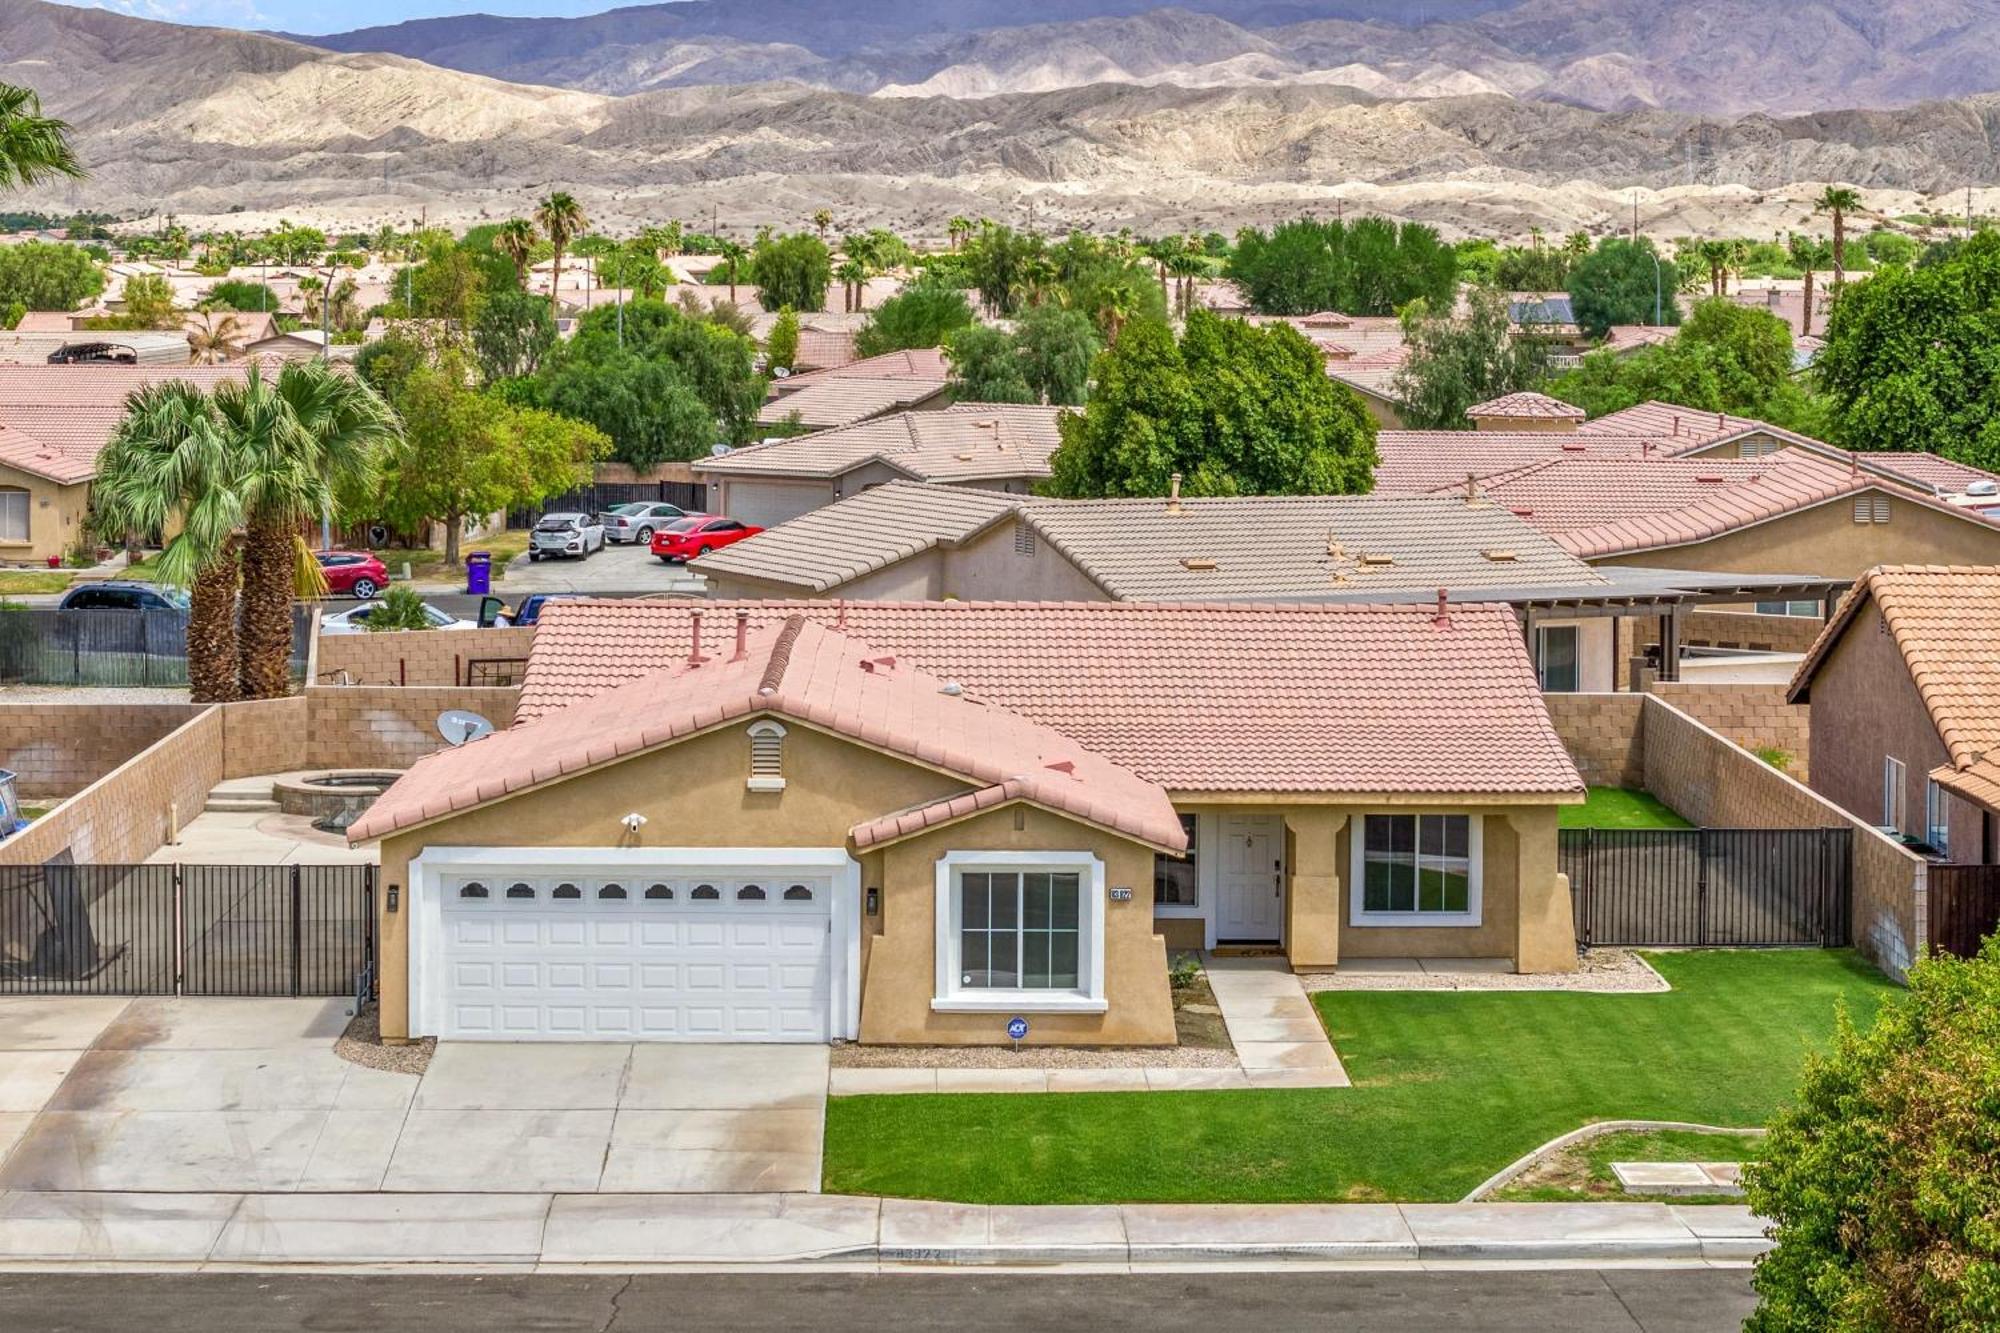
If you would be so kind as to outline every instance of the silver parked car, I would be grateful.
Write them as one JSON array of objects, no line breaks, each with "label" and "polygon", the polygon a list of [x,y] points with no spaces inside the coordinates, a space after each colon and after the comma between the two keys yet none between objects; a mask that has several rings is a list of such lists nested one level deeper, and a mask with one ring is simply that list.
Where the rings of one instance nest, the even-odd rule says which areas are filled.
[{"label": "silver parked car", "polygon": [[529,551],[530,561],[538,561],[544,558],[586,557],[604,548],[607,530],[594,516],[576,512],[560,512],[543,515],[531,532]]},{"label": "silver parked car", "polygon": [[622,503],[601,515],[607,540],[614,543],[634,542],[647,546],[656,530],[689,513],[677,505],[662,501]]}]

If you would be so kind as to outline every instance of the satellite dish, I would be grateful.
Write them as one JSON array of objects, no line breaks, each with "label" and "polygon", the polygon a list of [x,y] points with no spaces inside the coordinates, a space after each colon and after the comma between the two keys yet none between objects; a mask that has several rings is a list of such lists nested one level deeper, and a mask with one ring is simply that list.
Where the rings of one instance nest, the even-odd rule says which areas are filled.
[{"label": "satellite dish", "polygon": [[732,451],[729,445],[718,443],[711,446],[711,455],[719,457],[727,454]]},{"label": "satellite dish", "polygon": [[450,709],[440,714],[437,719],[437,729],[446,742],[455,747],[492,733],[496,728],[492,722],[476,712],[459,709]]},{"label": "satellite dish", "polygon": [[788,378],[793,372],[787,367],[780,366],[773,368],[772,373],[773,377],[780,379]]}]

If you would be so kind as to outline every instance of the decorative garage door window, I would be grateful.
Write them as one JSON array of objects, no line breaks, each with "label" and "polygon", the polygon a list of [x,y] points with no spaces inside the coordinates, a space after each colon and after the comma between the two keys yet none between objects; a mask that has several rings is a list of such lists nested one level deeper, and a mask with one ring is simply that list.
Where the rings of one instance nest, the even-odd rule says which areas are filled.
[{"label": "decorative garage door window", "polygon": [[1075,872],[1025,871],[964,871],[959,879],[959,986],[968,989],[1076,989],[1079,983],[1081,876]]}]

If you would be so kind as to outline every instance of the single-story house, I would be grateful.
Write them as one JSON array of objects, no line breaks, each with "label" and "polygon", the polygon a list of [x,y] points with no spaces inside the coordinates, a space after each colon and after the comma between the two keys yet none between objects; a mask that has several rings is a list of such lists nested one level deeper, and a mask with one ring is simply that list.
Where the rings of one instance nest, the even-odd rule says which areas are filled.
[{"label": "single-story house", "polygon": [[757,421],[765,425],[794,425],[809,430],[834,429],[896,412],[949,406],[950,368],[940,348],[894,352],[775,380]]},{"label": "single-story house", "polygon": [[1167,952],[1234,940],[1280,951],[1301,971],[1374,956],[1501,957],[1523,972],[1568,972],[1577,960],[1567,882],[1555,866],[1558,807],[1582,799],[1582,783],[1543,706],[1513,614],[1504,605],[1358,606],[683,603],[559,602],[543,614],[514,727],[420,760],[348,831],[353,841],[381,843],[380,984],[384,1036],[498,1040],[825,1041],[999,1044],[1018,1015],[1032,1044],[1165,1045],[1175,1042]]},{"label": "single-story house", "polygon": [[1940,861],[1969,864],[2000,863],[2000,616],[2000,566],[1878,566],[1859,580],[1802,663],[1790,686],[1789,702],[1810,705],[1810,776],[1814,789],[1855,816],[1925,848]]},{"label": "single-story house", "polygon": [[185,366],[189,360],[189,345],[184,335],[169,331],[143,330],[85,330],[66,332],[0,331],[0,366],[43,366],[63,364],[85,364],[163,366]]},{"label": "single-story house", "polygon": [[961,404],[939,410],[898,412],[845,427],[754,444],[693,463],[693,474],[708,487],[707,509],[767,528],[893,479],[911,479],[1023,494],[1050,475],[1050,458],[1060,444],[1058,419],[1066,409],[1035,405]]},{"label": "single-story house", "polygon": [[87,534],[89,491],[97,471],[97,459],[123,415],[126,397],[141,385],[164,380],[187,380],[205,388],[246,375],[244,365],[189,366],[184,362],[174,366],[66,365],[0,366],[0,562],[42,564],[51,556],[61,557]]},{"label": "single-story house", "polygon": [[1690,607],[1755,597],[1825,597],[1845,586],[1839,582],[1633,569],[1599,571],[1496,501],[1477,496],[1329,496],[1063,500],[894,480],[792,520],[695,562],[717,597],[1151,602],[1434,602],[1439,593],[1514,605],[1545,689],[1560,691],[1613,691],[1630,670],[1616,625],[1636,617],[1647,627]]},{"label": "single-story house", "polygon": [[1509,394],[1476,404],[1467,409],[1465,415],[1473,424],[1475,430],[1531,433],[1540,432],[1572,432],[1588,417],[1584,409],[1542,393],[1523,391]]}]

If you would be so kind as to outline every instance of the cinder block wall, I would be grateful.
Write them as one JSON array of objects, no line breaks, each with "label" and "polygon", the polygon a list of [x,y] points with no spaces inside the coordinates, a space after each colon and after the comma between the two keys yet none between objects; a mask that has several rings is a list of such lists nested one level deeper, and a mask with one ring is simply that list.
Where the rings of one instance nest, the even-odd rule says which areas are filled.
[{"label": "cinder block wall", "polygon": [[1825,622],[1819,618],[1763,615],[1745,612],[1693,611],[1687,616],[1683,639],[1694,644],[1751,648],[1779,652],[1805,652],[1816,639]]},{"label": "cinder block wall", "polygon": [[472,660],[515,660],[527,658],[533,641],[534,628],[497,627],[489,629],[391,632],[375,634],[322,635],[317,642],[316,684],[451,686],[464,684]]},{"label": "cinder block wall", "polygon": [[201,710],[192,720],[134,756],[0,846],[0,864],[39,864],[68,851],[78,863],[128,863],[142,861],[165,843],[173,818],[185,823],[201,812],[210,789],[223,779],[223,715],[218,707]]},{"label": "cinder block wall", "polygon": [[306,691],[309,765],[328,768],[405,767],[445,745],[436,726],[438,716],[449,708],[476,711],[502,729],[511,725],[520,693],[519,688],[423,686],[417,687],[319,687]]},{"label": "cinder block wall", "polygon": [[308,698],[299,695],[278,699],[235,703],[223,705],[224,778],[233,778],[300,770],[311,765]]},{"label": "cinder block wall", "polygon": [[17,791],[29,798],[65,797],[79,792],[203,711],[200,706],[177,703],[100,704],[35,702],[0,704],[0,767],[17,773]]},{"label": "cinder block wall", "polygon": [[1556,693],[1543,696],[1552,721],[1587,785],[1637,789],[1644,783],[1643,695],[1624,693]]},{"label": "cinder block wall", "polygon": [[1742,683],[1655,682],[1651,692],[1748,750],[1771,748],[1782,751],[1787,758],[1784,770],[1803,781],[1808,780],[1810,708],[1785,702],[1786,685]]}]

